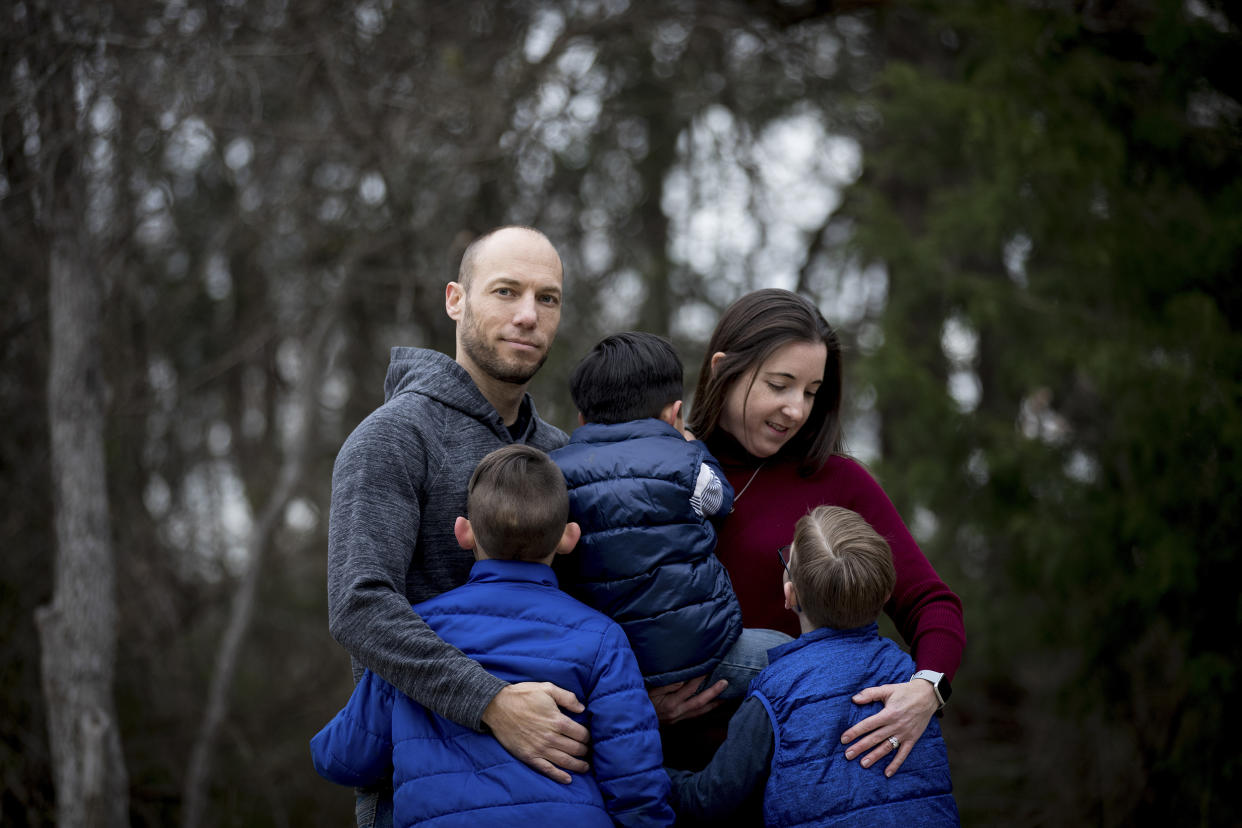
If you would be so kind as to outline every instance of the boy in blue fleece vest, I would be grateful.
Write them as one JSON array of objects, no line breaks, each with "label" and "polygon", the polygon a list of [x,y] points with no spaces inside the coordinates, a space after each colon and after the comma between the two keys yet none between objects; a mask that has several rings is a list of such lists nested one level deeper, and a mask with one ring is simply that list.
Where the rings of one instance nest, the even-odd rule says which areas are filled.
[{"label": "boy in blue fleece vest", "polygon": [[776,631],[743,629],[740,609],[727,572],[715,555],[716,535],[712,520],[730,513],[735,496],[716,460],[701,442],[685,438],[682,416],[683,368],[671,343],[650,333],[628,332],[606,337],[583,358],[570,376],[571,392],[581,421],[567,445],[551,453],[568,483],[571,515],[582,527],[583,537],[575,557],[557,564],[562,581],[571,594],[617,621],[628,636],[648,688],[662,688],[711,675],[710,682],[729,681],[723,697],[742,697],[749,683],[767,663],[767,649],[791,639]]},{"label": "boy in blue fleece vest", "polygon": [[493,736],[468,729],[426,709],[367,670],[344,709],[310,742],[315,768],[323,777],[343,785],[365,786],[392,777],[395,824],[409,826],[432,822],[442,828],[481,826],[546,828],[549,824],[584,826],[663,826],[673,824],[655,714],[625,636],[614,622],[563,593],[550,566],[556,555],[570,552],[581,534],[577,524],[568,522],[568,499],[562,474],[543,451],[519,444],[492,451],[481,461],[468,484],[468,518],[458,517],[453,531],[461,547],[473,550],[476,560],[466,584],[413,607],[437,634],[498,677],[509,682],[550,682],[572,692],[585,703],[585,712],[573,716],[592,735],[591,773],[574,775],[570,784],[559,784],[511,756]]},{"label": "boy in blue fleece vest", "polygon": [[[748,697],[730,721],[728,737],[703,772],[668,770],[673,783],[673,803],[680,819],[705,820],[737,814],[752,794],[762,790],[764,826],[895,826],[958,826],[960,822],[952,790],[947,756],[938,721],[934,717],[896,775],[886,776],[879,767],[864,768],[859,762],[847,761],[840,737],[845,730],[879,710],[881,704],[857,705],[851,700],[858,688],[908,681],[915,662],[891,640],[879,636],[876,620],[896,584],[889,544],[858,514],[840,507],[820,506],[798,521],[792,545],[777,550],[785,567],[784,586],[785,606],[799,616],[801,637],[770,652],[771,663],[752,684]],[[893,752],[900,744],[895,736],[888,737]]]}]

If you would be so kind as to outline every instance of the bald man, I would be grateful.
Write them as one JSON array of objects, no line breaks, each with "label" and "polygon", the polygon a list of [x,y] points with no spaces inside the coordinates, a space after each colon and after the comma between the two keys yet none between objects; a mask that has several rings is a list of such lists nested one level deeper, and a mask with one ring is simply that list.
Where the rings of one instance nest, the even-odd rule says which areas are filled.
[{"label": "bald man", "polygon": [[[394,347],[385,384],[385,402],[354,430],[338,455],[333,472],[328,561],[329,624],[332,635],[352,656],[356,680],[366,667],[427,708],[461,725],[483,732],[490,730],[509,752],[548,777],[568,784],[571,772],[586,772],[587,731],[559,709],[582,712],[582,703],[571,693],[548,683],[505,683],[437,636],[409,606],[466,583],[474,557],[458,546],[453,531],[455,518],[466,514],[467,481],[479,460],[495,448],[521,442],[548,452],[567,443],[566,434],[539,418],[526,387],[545,360],[560,321],[563,277],[560,257],[545,235],[531,228],[507,226],[478,238],[465,250],[457,279],[446,286],[445,309],[456,324],[456,357],[424,349]],[[359,792],[358,825],[369,828],[391,818],[391,790]]]}]

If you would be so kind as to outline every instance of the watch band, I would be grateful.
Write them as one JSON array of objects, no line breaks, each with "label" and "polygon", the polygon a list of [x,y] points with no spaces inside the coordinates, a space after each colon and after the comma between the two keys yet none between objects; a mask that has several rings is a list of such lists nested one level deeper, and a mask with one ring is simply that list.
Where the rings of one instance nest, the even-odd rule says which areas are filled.
[{"label": "watch band", "polygon": [[952,692],[950,683],[943,673],[931,670],[919,670],[912,675],[911,680],[920,679],[927,681],[931,684],[938,703],[938,709],[943,708]]}]

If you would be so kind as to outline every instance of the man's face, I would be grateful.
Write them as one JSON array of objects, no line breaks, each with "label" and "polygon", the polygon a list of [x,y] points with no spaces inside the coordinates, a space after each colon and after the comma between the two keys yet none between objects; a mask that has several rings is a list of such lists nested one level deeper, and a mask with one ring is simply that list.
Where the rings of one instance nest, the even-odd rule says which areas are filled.
[{"label": "man's face", "polygon": [[530,231],[513,228],[499,231],[486,240],[476,254],[468,285],[450,283],[446,296],[446,310],[457,323],[457,360],[474,376],[482,375],[496,381],[524,385],[534,376],[545,360],[559,324],[561,309],[562,270],[558,255],[545,238]]}]

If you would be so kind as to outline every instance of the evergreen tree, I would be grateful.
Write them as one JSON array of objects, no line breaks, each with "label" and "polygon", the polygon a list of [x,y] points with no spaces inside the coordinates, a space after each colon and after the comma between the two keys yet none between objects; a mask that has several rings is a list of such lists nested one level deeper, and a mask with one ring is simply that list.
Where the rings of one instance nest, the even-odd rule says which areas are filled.
[{"label": "evergreen tree", "polygon": [[1242,61],[1236,8],[1210,3],[1051,4],[974,2],[887,13],[877,29],[891,56],[875,100],[880,124],[864,142],[865,170],[835,221],[851,227],[850,255],[886,267],[889,298],[880,323],[884,341],[855,379],[874,388],[881,419],[882,479],[906,516],[921,515],[923,549],[964,597],[970,646],[956,702],[963,739],[954,747],[964,811],[983,823],[1020,813],[1033,822],[1129,825],[1139,820],[1210,825],[1230,820],[1239,780],[1238,760],[1223,735],[1236,731],[1239,600],[1232,562],[1242,526],[1242,113],[1238,95]]}]

